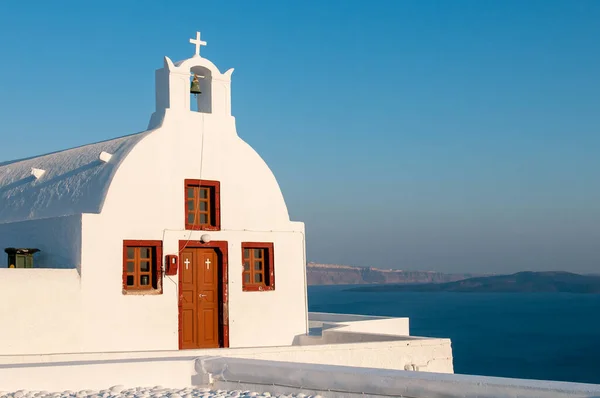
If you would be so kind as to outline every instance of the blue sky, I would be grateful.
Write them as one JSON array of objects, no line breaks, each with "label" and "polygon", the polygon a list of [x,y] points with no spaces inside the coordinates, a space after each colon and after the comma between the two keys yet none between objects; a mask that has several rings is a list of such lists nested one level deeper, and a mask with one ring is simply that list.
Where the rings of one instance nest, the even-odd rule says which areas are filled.
[{"label": "blue sky", "polygon": [[600,24],[600,1],[252,1],[56,2],[4,0],[0,4],[0,161],[54,151],[144,130],[154,107],[154,70],[161,67],[163,56],[181,60],[194,54],[188,40],[198,29],[208,44],[201,52],[222,70],[234,67],[232,93],[238,133],[264,157],[278,178],[293,219],[306,221],[308,260],[318,262],[437,271],[503,272],[562,269],[577,272],[600,272]]}]

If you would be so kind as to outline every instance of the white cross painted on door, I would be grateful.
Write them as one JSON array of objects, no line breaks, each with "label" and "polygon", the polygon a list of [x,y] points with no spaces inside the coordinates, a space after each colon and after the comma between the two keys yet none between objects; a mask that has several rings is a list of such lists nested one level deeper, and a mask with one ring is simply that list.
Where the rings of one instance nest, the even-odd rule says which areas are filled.
[{"label": "white cross painted on door", "polygon": [[186,258],[185,262],[184,263],[186,267],[186,269],[187,271],[189,267],[188,267],[190,263],[189,259]]},{"label": "white cross painted on door", "polygon": [[210,259],[207,258],[205,262],[206,266],[207,266],[207,270],[211,269],[210,268],[210,266],[211,262]]}]

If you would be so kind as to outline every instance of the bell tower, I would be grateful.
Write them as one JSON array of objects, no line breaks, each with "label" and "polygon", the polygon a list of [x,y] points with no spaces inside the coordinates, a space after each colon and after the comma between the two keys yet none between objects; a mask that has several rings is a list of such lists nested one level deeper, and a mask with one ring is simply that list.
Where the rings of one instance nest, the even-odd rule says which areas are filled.
[{"label": "bell tower", "polygon": [[223,73],[210,61],[200,55],[200,47],[208,44],[200,39],[200,32],[196,32],[196,39],[189,39],[190,43],[195,45],[195,54],[190,58],[173,63],[168,57],[164,57],[164,67],[155,71],[156,91],[156,110],[151,119],[149,128],[153,128],[160,123],[167,112],[196,112],[218,116],[231,116],[231,80],[232,68]]}]

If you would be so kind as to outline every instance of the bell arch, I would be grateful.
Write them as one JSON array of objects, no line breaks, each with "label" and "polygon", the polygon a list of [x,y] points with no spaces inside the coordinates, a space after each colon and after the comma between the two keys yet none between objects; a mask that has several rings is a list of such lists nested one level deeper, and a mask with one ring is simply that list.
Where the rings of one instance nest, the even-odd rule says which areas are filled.
[{"label": "bell arch", "polygon": [[[223,116],[231,116],[231,76],[234,69],[232,68],[223,73],[210,61],[199,56],[195,56],[175,63],[168,58],[164,56],[164,67],[155,71],[156,93],[156,109],[149,120],[148,129],[154,128],[160,125],[168,112],[187,112],[202,113]],[[198,82],[193,82],[196,74]]]},{"label": "bell arch", "polygon": [[[212,105],[213,79],[211,70],[203,66],[197,65],[190,68],[190,96],[191,94],[190,103],[190,110],[193,111],[203,113],[212,113]],[[195,93],[196,88],[201,92]]]}]

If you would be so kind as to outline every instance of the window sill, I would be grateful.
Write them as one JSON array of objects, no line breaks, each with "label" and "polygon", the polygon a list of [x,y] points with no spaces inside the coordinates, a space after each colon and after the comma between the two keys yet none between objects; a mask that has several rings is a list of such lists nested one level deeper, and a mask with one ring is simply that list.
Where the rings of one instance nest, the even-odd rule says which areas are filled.
[{"label": "window sill", "polygon": [[276,290],[274,286],[243,286],[242,289],[242,291],[247,292],[257,292],[272,291]]},{"label": "window sill", "polygon": [[212,231],[218,231],[220,230],[220,226],[204,226],[192,225],[186,224],[185,227],[186,230],[193,230]]},{"label": "window sill", "polygon": [[122,294],[125,295],[137,296],[138,295],[162,295],[162,289],[157,289],[137,290],[130,290],[122,289]]}]

